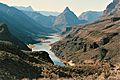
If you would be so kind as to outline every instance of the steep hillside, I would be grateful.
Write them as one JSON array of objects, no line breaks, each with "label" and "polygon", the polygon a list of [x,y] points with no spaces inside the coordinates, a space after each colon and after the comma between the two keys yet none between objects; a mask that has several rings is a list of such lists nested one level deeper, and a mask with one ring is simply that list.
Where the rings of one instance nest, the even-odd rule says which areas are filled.
[{"label": "steep hillside", "polygon": [[46,16],[42,14],[38,11],[34,11],[31,6],[25,7],[17,7],[19,6],[15,7],[20,10],[25,14],[31,18],[39,24],[44,26],[48,28],[49,31],[47,31],[53,33],[56,31],[52,29],[52,26],[54,22],[56,17],[51,15],[47,16]]},{"label": "steep hillside", "polygon": [[51,32],[55,30],[52,30],[52,26],[54,22],[55,18],[55,16],[45,16],[37,12],[33,11],[23,11],[23,12],[34,20],[39,24],[41,24],[49,29],[50,32],[51,30]]},{"label": "steep hillside", "polygon": [[[75,28],[71,30],[69,34],[62,40],[53,44],[52,47],[52,51],[54,51],[59,58],[60,56],[60,58],[68,61],[72,60],[73,61],[77,64],[85,63],[83,62],[86,60],[94,60],[92,61],[100,60],[104,61],[105,60],[110,61],[108,62],[116,64],[119,63],[120,53],[120,20],[119,18],[120,16],[116,17],[117,16],[113,17],[117,14],[113,14],[113,16],[107,16],[108,17],[103,19],[103,18],[92,23],[80,26]],[[113,3],[116,1],[117,0],[114,0]],[[116,13],[118,12],[120,11],[116,11]],[[115,4],[118,5],[119,3]],[[106,8],[109,8],[109,4],[108,7]]]},{"label": "steep hillside", "polygon": [[1,10],[0,15],[0,22],[7,23],[5,24],[9,25],[8,27],[11,33],[18,38],[26,43],[28,43],[35,42],[31,39],[39,36],[36,35],[41,35],[39,34],[44,35],[49,34],[50,30],[45,27],[39,24],[29,17],[19,10],[15,9],[17,8],[7,6],[7,5],[0,3],[0,12]]},{"label": "steep hillside", "polygon": [[1,23],[0,26],[0,40],[3,41],[9,41],[20,47],[21,49],[26,50],[30,50],[24,43],[12,35],[9,31],[6,24]]}]

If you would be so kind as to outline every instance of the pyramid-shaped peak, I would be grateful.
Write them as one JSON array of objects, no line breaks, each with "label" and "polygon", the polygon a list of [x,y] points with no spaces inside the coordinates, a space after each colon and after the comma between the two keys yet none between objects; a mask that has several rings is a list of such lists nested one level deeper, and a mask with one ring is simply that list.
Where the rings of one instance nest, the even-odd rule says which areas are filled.
[{"label": "pyramid-shaped peak", "polygon": [[64,11],[64,12],[69,11],[70,11],[69,7],[66,7]]},{"label": "pyramid-shaped peak", "polygon": [[29,6],[25,8],[29,11],[34,11],[32,7],[33,6]]}]

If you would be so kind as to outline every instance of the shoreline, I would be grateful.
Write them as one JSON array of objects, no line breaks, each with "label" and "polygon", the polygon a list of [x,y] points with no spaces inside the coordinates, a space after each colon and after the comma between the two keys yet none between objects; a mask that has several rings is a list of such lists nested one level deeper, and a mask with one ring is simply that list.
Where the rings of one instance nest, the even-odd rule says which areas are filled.
[{"label": "shoreline", "polygon": [[28,48],[32,49],[36,46],[33,44],[28,44],[27,46]]},{"label": "shoreline", "polygon": [[56,56],[54,52],[51,51],[51,44],[52,44],[60,40],[61,38],[61,36],[54,34],[52,35],[54,36],[47,36],[51,38],[49,39],[47,39],[43,42],[38,43],[36,44],[32,44],[28,46],[33,49],[31,50],[34,51],[46,51],[47,52],[54,63],[56,65],[62,66],[65,64],[60,60],[62,59],[60,59]]}]

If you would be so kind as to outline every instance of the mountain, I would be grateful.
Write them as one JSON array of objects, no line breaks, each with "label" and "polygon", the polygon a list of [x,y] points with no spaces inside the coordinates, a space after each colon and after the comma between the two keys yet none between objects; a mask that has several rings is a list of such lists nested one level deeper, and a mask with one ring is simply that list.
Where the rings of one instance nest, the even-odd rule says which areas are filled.
[{"label": "mountain", "polygon": [[102,15],[103,12],[91,11],[86,11],[88,12],[84,12],[79,16],[79,20],[85,20],[89,22],[95,21],[95,20],[99,19]]},{"label": "mountain", "polygon": [[34,11],[32,7],[30,6],[26,7],[20,6],[13,6],[16,8],[23,11]]},{"label": "mountain", "polygon": [[[107,18],[103,18],[95,21],[91,23],[84,25],[80,25],[71,30],[68,35],[67,35],[61,40],[57,42],[52,44],[52,49],[51,49],[58,57],[64,61],[73,61],[78,67],[78,65],[95,66],[93,67],[103,66],[101,69],[104,69],[104,66],[107,66],[109,65],[109,67],[107,71],[109,71],[111,67],[118,65],[116,64],[120,64],[120,28],[120,16],[116,16],[117,13],[118,14],[120,10],[115,8],[118,8],[119,2],[115,2],[120,0],[115,0],[109,5],[108,5],[105,11],[107,11],[103,14],[106,14]],[[113,75],[111,74],[110,73],[107,77],[107,78],[103,76],[104,79],[111,79],[109,78]],[[114,8],[110,6],[111,4],[115,6]],[[99,77],[101,77],[102,74],[106,74],[103,72],[102,73]],[[109,15],[109,13],[112,15],[112,16]],[[113,13],[114,11],[115,9],[115,13]],[[112,69],[110,72],[112,71],[113,73]],[[108,65],[106,65],[107,63]],[[111,13],[112,11],[112,14]]]},{"label": "mountain", "polygon": [[58,31],[62,29],[62,28],[69,27],[80,24],[80,21],[74,13],[67,7],[66,8],[61,14],[57,16],[53,25],[54,28],[58,30]]},{"label": "mountain", "polygon": [[[50,16],[52,15],[48,16],[43,15],[37,11],[30,10],[29,7],[15,7],[20,10],[25,14],[31,18],[39,24],[44,26],[48,28],[50,30],[48,31],[55,32],[52,28],[51,28],[55,19],[55,16]],[[31,7],[30,7],[31,9],[33,8]]]},{"label": "mountain", "polygon": [[47,28],[39,24],[31,18],[25,14],[21,11],[13,7],[10,7],[4,4],[0,3],[0,12],[1,10],[0,15],[0,22],[6,23],[8,26],[8,28],[12,34],[18,38],[26,43],[31,43],[36,42],[32,39],[38,37],[38,35],[46,35],[50,33],[51,31]]},{"label": "mountain", "polygon": [[[35,11],[36,12],[41,14],[45,16],[57,16],[61,13],[58,12],[48,11]],[[34,11],[33,8],[30,6],[26,7],[20,6],[13,6],[16,8],[22,11],[32,11],[33,12]]]},{"label": "mountain", "polygon": [[43,15],[48,16],[57,16],[61,13],[58,12],[46,11],[37,11]]}]

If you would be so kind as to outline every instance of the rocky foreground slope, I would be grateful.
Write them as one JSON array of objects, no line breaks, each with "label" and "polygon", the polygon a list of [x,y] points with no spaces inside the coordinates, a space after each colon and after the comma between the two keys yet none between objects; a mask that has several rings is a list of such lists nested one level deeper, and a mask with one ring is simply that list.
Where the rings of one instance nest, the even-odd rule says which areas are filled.
[{"label": "rocky foreground slope", "polygon": [[[52,51],[54,51],[58,57],[66,59],[65,58],[67,57],[67,60],[72,60],[77,63],[80,63],[87,59],[89,60],[104,59],[108,60],[112,62],[119,62],[120,52],[120,25],[119,27],[120,21],[112,21],[110,18],[109,20],[94,22],[94,23],[83,26],[78,27],[78,28],[71,31],[70,34],[67,35],[66,38],[54,44],[53,43]],[[101,55],[103,55],[103,58],[101,58]]]},{"label": "rocky foreground slope", "polygon": [[[20,41],[11,34],[10,33],[8,29],[6,24],[1,24],[0,27],[0,80],[20,80],[24,79],[33,80],[42,80],[42,79],[46,80],[51,79],[49,80],[63,79],[67,79],[72,78],[70,79],[77,78],[79,79],[83,77],[81,76],[86,76],[90,74],[94,74],[100,71],[98,70],[97,69],[97,68],[94,70],[90,67],[89,66],[85,68],[83,67],[73,67],[75,68],[69,67],[62,67],[54,65],[52,64],[54,64],[50,58],[47,52],[43,51],[35,52],[30,51],[30,49],[25,46],[25,44]],[[16,43],[13,42],[16,41]],[[90,71],[93,70],[93,72]]]},{"label": "rocky foreground slope", "polygon": [[[112,69],[113,70],[111,72],[115,74],[117,73],[112,72],[119,68],[117,67],[116,69],[116,66],[111,68],[112,67],[107,66],[107,71],[106,69],[105,71],[106,67],[102,66],[104,65],[98,65],[97,63],[94,65],[80,65],[78,66],[76,65],[72,67],[70,66],[59,67],[61,66],[52,65],[54,64],[51,60],[47,52],[43,51],[36,52],[32,52],[28,49],[26,49],[27,47],[22,42],[14,43],[11,39],[18,41],[17,38],[14,37],[14,39],[10,37],[11,38],[3,38],[5,37],[9,36],[8,35],[13,37],[9,32],[6,25],[5,24],[1,24],[0,27],[0,38],[1,38],[0,43],[0,80],[27,80],[25,79],[32,80],[55,80],[59,79],[62,80],[66,79],[75,80],[73,79],[79,80],[84,79],[82,80],[87,80],[91,79],[96,80],[94,79],[99,79],[101,80],[101,76],[104,74],[103,71],[106,72],[108,71],[108,69]],[[107,76],[111,73],[109,72],[110,73],[105,73],[105,76]],[[7,34],[3,36],[2,34],[5,33]],[[19,46],[20,43],[24,45]],[[99,63],[101,64],[103,62]],[[103,64],[105,64],[104,62]]]},{"label": "rocky foreground slope", "polygon": [[[54,65],[53,64],[53,63],[49,57],[48,53],[47,53],[43,51],[37,52],[32,52],[20,47],[20,46],[16,44],[9,40],[3,39],[5,40],[0,40],[0,80],[15,80],[28,79],[33,80],[31,79],[38,80],[66,80],[64,79],[73,80],[119,80],[120,78],[120,27],[120,20],[119,16],[114,16],[114,14],[110,15],[106,14],[104,16],[108,16],[89,24],[83,25],[82,25],[72,29],[68,35],[62,40],[52,45],[52,51],[54,51],[58,57],[65,61],[66,66],[62,67]],[[5,32],[3,31],[7,32],[9,31],[6,31],[5,25],[1,25],[0,28],[0,33]],[[114,4],[114,1],[118,1],[116,0],[113,1]],[[6,36],[8,35],[3,35]]]},{"label": "rocky foreground slope", "polygon": [[0,24],[0,80],[15,80],[24,78],[24,77],[32,79],[33,78],[41,77],[41,68],[36,68],[38,67],[33,66],[33,64],[46,64],[50,63],[53,64],[52,60],[50,58],[48,53],[43,51],[37,52],[31,52],[29,48],[22,42],[15,37],[11,34],[10,33],[8,29],[6,24]]}]

